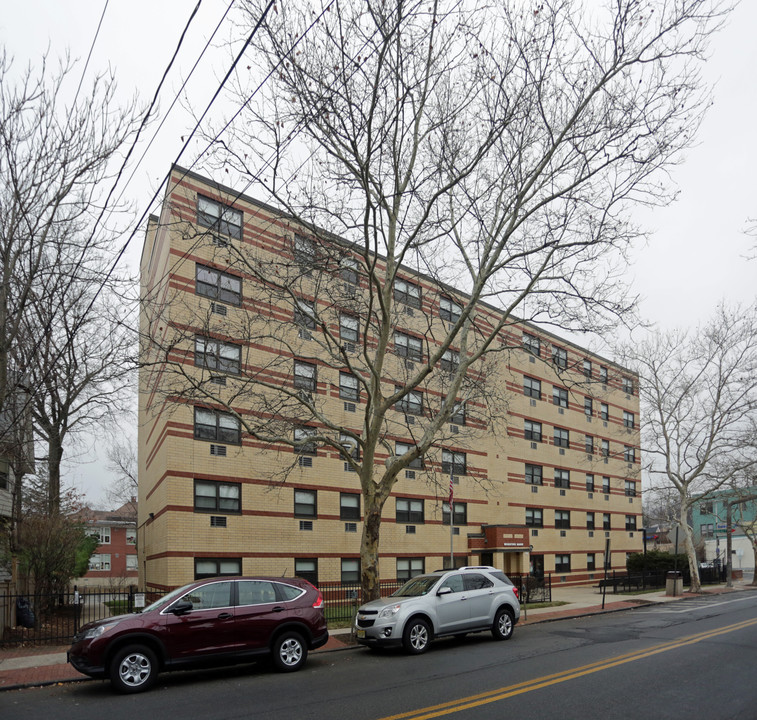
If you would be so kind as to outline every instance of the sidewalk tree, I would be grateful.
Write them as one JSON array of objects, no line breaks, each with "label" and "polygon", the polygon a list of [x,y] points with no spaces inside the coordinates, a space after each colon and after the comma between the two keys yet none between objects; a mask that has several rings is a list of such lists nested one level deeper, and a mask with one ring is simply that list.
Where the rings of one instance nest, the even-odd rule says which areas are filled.
[{"label": "sidewalk tree", "polygon": [[[229,82],[241,112],[214,147],[216,168],[249,181],[255,195],[287,210],[303,269],[257,257],[252,249],[231,242],[225,260],[276,303],[297,307],[298,296],[314,300],[300,311],[311,316],[311,330],[324,352],[317,358],[356,377],[362,397],[359,433],[323,413],[319,404],[266,379],[265,368],[255,368],[230,381],[226,394],[174,364],[178,376],[168,392],[222,404],[237,414],[245,432],[265,446],[293,446],[293,417],[317,429],[307,440],[337,450],[359,475],[365,511],[361,544],[362,584],[367,597],[377,597],[381,514],[401,471],[441,450],[452,411],[467,396],[482,404],[481,423],[504,411],[502,377],[495,374],[497,358],[515,346],[505,333],[519,318],[582,332],[600,332],[629,316],[635,303],[622,284],[625,251],[641,234],[628,217],[633,203],[666,204],[675,193],[662,182],[692,140],[709,99],[697,73],[710,35],[724,18],[728,3],[682,0],[673,3],[620,0],[595,11],[567,0],[536,5],[372,0],[278,5],[268,13],[263,0],[250,0],[242,27],[249,32],[249,65],[238,67]],[[403,266],[424,273],[438,297],[423,296],[431,304],[451,295],[456,306],[443,333],[429,325],[421,362],[403,376],[387,377],[387,359],[408,298],[401,285]],[[395,455],[391,409],[429,386],[435,399],[411,429],[412,446]],[[243,343],[253,337],[281,343],[275,325],[250,318],[223,333]],[[335,325],[340,303],[358,318],[359,351],[345,354]],[[352,306],[336,286],[340,265],[345,277],[355,276],[364,292]],[[163,346],[164,352],[190,341],[190,333]],[[483,303],[494,305],[502,315],[485,315]]]},{"label": "sidewalk tree", "polygon": [[651,333],[645,340],[627,346],[622,360],[640,374],[641,433],[648,473],[654,486],[672,488],[679,496],[678,523],[683,533],[683,550],[687,556],[692,579],[691,591],[699,591],[698,565],[689,518],[693,506],[714,491],[725,487],[757,468],[757,448],[747,440],[757,412],[757,306],[730,309],[722,305],[710,321],[690,333],[679,331]]}]

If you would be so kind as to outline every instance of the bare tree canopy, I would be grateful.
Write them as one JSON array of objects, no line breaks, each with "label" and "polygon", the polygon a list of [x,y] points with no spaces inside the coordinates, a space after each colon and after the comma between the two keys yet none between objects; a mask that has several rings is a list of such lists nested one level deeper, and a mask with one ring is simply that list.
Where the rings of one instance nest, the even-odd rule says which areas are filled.
[{"label": "bare tree canopy", "polygon": [[[265,443],[301,446],[305,440],[290,433],[294,417],[309,427],[307,441],[334,447],[359,474],[366,509],[361,554],[364,587],[370,597],[378,592],[378,542],[381,513],[400,472],[443,444],[445,424],[462,403],[480,407],[479,429],[506,412],[505,384],[495,357],[518,343],[506,328],[523,319],[581,331],[601,332],[633,314],[634,303],[622,281],[625,250],[641,233],[629,217],[634,203],[663,204],[673,199],[665,177],[694,136],[709,100],[698,74],[708,38],[724,19],[726,3],[698,0],[647,2],[620,0],[595,11],[567,0],[537,4],[367,1],[287,4],[266,13],[265,3],[254,0],[246,5],[248,27],[259,25],[249,41],[255,62],[235,76],[239,115],[217,147],[217,166],[248,179],[254,193],[287,210],[300,260],[288,266],[250,248],[232,246],[221,251],[227,264],[255,281],[271,305],[287,304],[319,342],[318,359],[344,371],[367,398],[359,431],[326,414],[307,394],[282,390],[280,359],[234,381],[234,389],[223,391],[181,369],[172,390],[220,404],[232,412],[250,435]],[[397,374],[387,352],[407,342],[396,328],[420,296],[403,275],[410,268],[448,304],[448,323],[422,328],[423,347],[403,349],[415,362]],[[423,419],[412,428],[413,446],[396,453],[388,411],[399,403],[424,404]],[[244,327],[229,327],[226,338],[266,338],[299,355],[276,328],[276,317],[247,316]],[[174,350],[196,333],[189,328],[167,343],[163,351],[177,363]],[[344,349],[341,314],[352,324],[357,353]],[[341,281],[352,276],[367,291],[345,297]],[[386,463],[373,462],[379,449],[391,455]],[[236,412],[242,404],[256,409],[254,414]]]},{"label": "bare tree canopy", "polygon": [[757,464],[757,446],[749,441],[757,415],[757,306],[730,309],[722,305],[710,321],[693,332],[654,333],[648,339],[627,348],[625,360],[639,372],[642,410],[642,441],[649,472],[653,485],[675,489],[679,497],[679,524],[683,530],[685,551],[688,555],[692,579],[692,592],[699,589],[696,557],[688,517],[692,505],[710,492],[753,474]]}]

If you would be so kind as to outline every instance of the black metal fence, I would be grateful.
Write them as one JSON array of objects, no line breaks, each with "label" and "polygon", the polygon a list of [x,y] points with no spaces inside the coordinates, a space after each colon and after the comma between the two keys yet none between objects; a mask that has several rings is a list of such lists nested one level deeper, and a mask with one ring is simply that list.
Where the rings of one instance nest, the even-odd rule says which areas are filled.
[{"label": "black metal fence", "polygon": [[528,575],[510,575],[511,580],[519,590],[519,599],[522,604],[544,603],[548,603],[552,601],[552,589],[551,574],[549,573],[540,576]]},{"label": "black metal fence", "polygon": [[[599,581],[599,588],[606,588],[614,593],[619,593],[651,589],[657,589],[666,587],[668,572],[619,573],[614,571]],[[726,568],[708,567],[698,569],[700,584],[718,584],[726,581]],[[684,585],[690,585],[691,580],[690,569],[686,566],[678,571]]]}]

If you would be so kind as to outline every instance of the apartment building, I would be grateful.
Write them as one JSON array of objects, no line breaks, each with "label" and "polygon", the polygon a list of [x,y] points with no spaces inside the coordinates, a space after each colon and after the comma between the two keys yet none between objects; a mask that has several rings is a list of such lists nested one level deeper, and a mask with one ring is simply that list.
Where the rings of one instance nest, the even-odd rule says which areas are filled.
[{"label": "apartment building", "polygon": [[[139,569],[141,586],[168,589],[199,577],[223,574],[300,575],[321,584],[360,580],[360,543],[365,513],[357,470],[362,460],[356,440],[365,430],[368,413],[362,353],[374,351],[380,326],[370,322],[365,262],[343,240],[295,223],[287,214],[179,167],[173,168],[160,216],[150,219],[141,264],[142,289],[139,421]],[[492,564],[510,573],[552,573],[556,582],[585,583],[599,578],[608,549],[611,569],[624,569],[626,554],[642,549],[638,379],[626,369],[534,325],[512,321],[498,335],[502,350],[473,368],[431,452],[405,466],[381,516],[380,573],[383,579],[403,578],[454,564]],[[378,380],[389,395],[429,361],[446,329],[457,321],[465,296],[404,267],[394,283],[391,340]],[[374,464],[380,468],[411,451],[445,396],[445,377],[459,365],[459,351],[452,345],[440,355],[427,381],[403,396],[387,414]],[[501,316],[496,307],[476,307],[476,327],[495,327]],[[375,270],[380,273],[383,259],[375,257]]]}]

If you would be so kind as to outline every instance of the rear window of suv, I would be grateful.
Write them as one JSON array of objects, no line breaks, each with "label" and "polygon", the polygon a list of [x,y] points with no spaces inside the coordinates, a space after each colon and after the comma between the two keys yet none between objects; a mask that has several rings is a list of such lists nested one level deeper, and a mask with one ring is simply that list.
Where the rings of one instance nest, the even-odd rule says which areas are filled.
[{"label": "rear window of suv", "polygon": [[499,580],[508,585],[513,585],[512,581],[508,577],[504,572],[498,571],[488,573],[493,577]]}]

